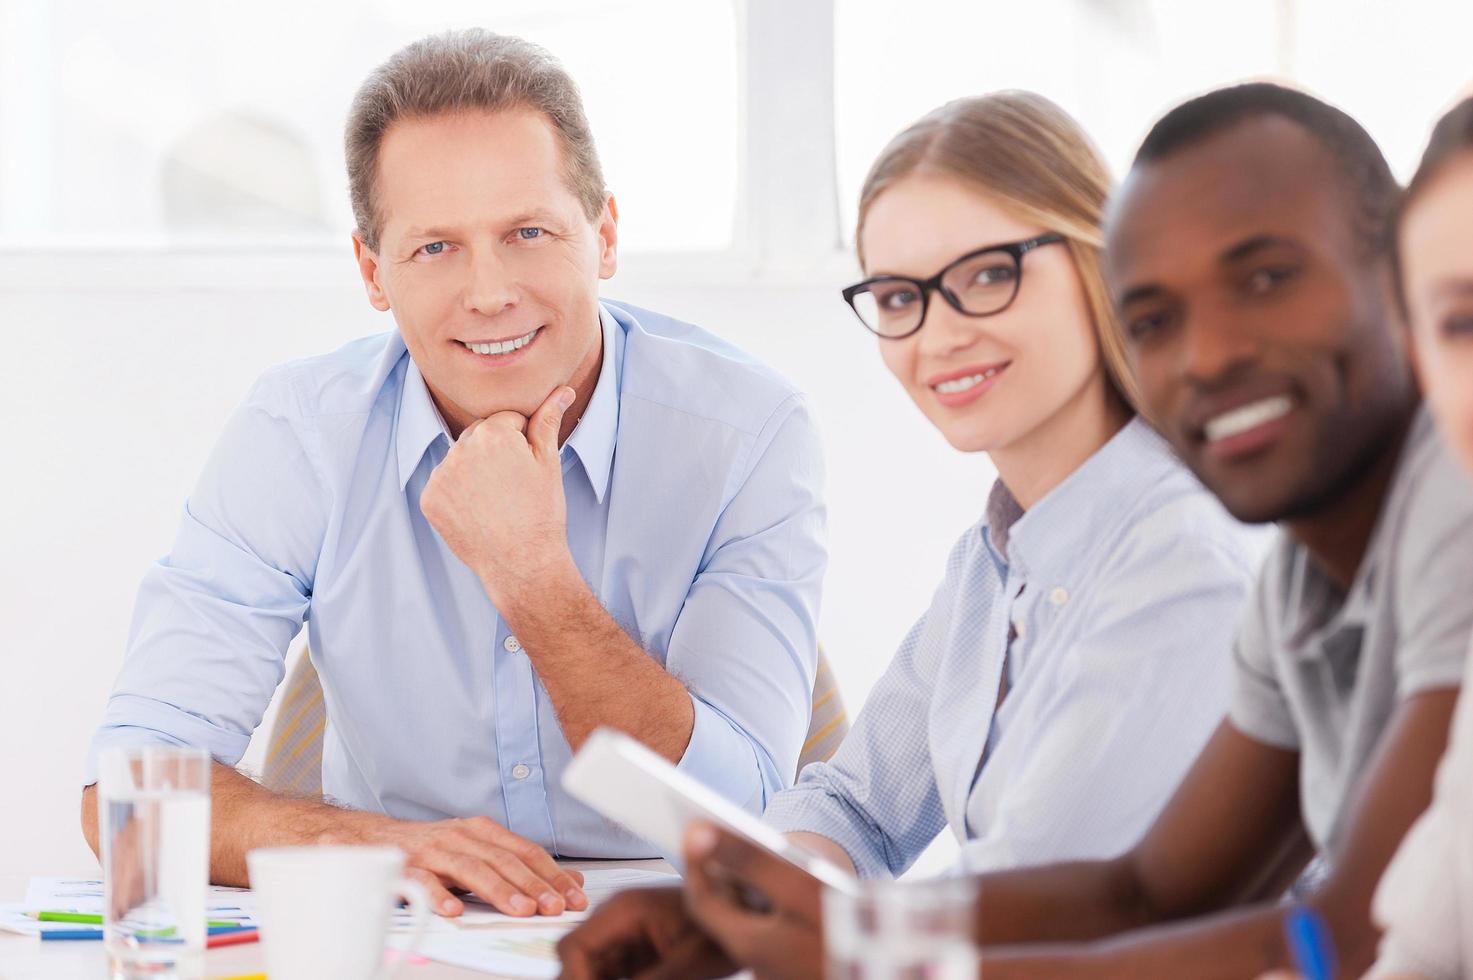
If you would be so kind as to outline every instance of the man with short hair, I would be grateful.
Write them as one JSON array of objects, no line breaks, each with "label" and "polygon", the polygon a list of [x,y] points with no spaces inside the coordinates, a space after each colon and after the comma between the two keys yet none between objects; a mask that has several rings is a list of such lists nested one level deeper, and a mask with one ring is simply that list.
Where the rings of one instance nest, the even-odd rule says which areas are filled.
[{"label": "man with short hair", "polygon": [[[981,875],[976,923],[988,980],[1018,977],[1241,978],[1290,963],[1279,898],[1316,850],[1326,859],[1329,874],[1304,900],[1326,922],[1345,976],[1358,976],[1374,958],[1377,935],[1368,915],[1372,892],[1404,833],[1430,801],[1434,770],[1445,746],[1473,618],[1473,495],[1423,412],[1395,312],[1385,230],[1399,190],[1375,142],[1348,116],[1306,94],[1258,83],[1210,93],[1171,111],[1149,134],[1110,210],[1107,268],[1147,413],[1198,476],[1240,520],[1280,521],[1285,533],[1268,560],[1238,634],[1232,709],[1149,832],[1119,858]],[[657,890],[621,895],[563,943],[567,977],[602,976],[611,964],[661,962],[668,976],[695,976],[740,962],[764,976],[806,976],[821,960],[815,881],[736,839],[701,826],[687,844],[692,870],[683,906]],[[734,903],[707,876],[712,864],[774,898],[774,911],[759,915]]]},{"label": "man with short hair", "polygon": [[[89,758],[89,785],[102,747],[153,743],[207,746],[215,757],[213,879],[244,884],[244,853],[257,846],[328,841],[398,845],[443,914],[463,908],[451,888],[469,889],[513,915],[585,908],[580,879],[549,856],[652,857],[652,848],[567,796],[559,779],[574,750],[601,724],[626,731],[727,797],[754,811],[792,779],[807,722],[816,663],[815,620],[824,561],[820,447],[802,397],[774,373],[693,326],[598,298],[598,283],[616,272],[617,218],[573,81],[545,51],[524,41],[474,30],[429,37],[397,53],[362,85],[347,124],[347,158],[355,216],[354,250],[371,305],[394,314],[397,330],[267,372],[229,422],[186,508],[173,550],[145,576],[123,668]],[[233,770],[282,676],[285,650],[305,619],[326,702],[323,791],[343,806],[277,797]],[[96,848],[95,786],[84,790],[83,827]]]}]

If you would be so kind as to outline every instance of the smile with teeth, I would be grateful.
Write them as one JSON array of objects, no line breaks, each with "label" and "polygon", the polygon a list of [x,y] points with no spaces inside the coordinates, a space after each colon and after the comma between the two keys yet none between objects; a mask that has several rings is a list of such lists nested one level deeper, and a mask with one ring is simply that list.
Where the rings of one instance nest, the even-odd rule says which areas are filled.
[{"label": "smile with teeth", "polygon": [[500,355],[510,353],[530,343],[540,331],[540,327],[521,337],[497,342],[478,343],[461,341],[462,345],[475,353],[482,355]]},{"label": "smile with teeth", "polygon": [[1236,436],[1287,415],[1293,407],[1292,399],[1284,394],[1267,398],[1238,407],[1215,417],[1204,425],[1204,434],[1207,442],[1212,443]]},{"label": "smile with teeth", "polygon": [[952,394],[968,390],[983,382],[997,375],[1001,370],[1003,366],[997,366],[980,373],[964,377],[941,382],[933,386],[935,391],[942,394]]}]

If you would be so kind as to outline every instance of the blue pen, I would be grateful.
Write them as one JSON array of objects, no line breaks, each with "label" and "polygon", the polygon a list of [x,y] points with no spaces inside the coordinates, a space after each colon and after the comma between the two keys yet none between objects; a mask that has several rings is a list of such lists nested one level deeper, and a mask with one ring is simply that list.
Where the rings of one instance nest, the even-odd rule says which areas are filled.
[{"label": "blue pen", "polygon": [[[101,940],[105,937],[103,931],[99,929],[54,929],[40,931],[40,939],[46,941],[87,940]],[[240,932],[253,931],[256,927],[248,923],[236,926],[209,927],[206,933],[210,936],[222,935]],[[160,938],[153,941],[167,942],[172,940]]]},{"label": "blue pen", "polygon": [[1335,969],[1334,947],[1329,937],[1328,930],[1320,916],[1305,906],[1294,906],[1285,924],[1286,939],[1297,970],[1305,980],[1333,980]]}]

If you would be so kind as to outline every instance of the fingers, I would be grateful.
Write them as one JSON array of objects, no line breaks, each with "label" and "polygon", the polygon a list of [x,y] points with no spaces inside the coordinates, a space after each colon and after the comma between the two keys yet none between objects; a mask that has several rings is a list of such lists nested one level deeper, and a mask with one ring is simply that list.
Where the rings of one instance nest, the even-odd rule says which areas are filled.
[{"label": "fingers", "polygon": [[464,831],[490,848],[492,853],[506,855],[508,880],[526,894],[537,901],[539,911],[546,915],[560,914],[565,908],[580,912],[588,907],[588,900],[582,889],[583,877],[580,872],[560,867],[542,847],[506,829],[488,818],[472,818],[464,822]]},{"label": "fingers", "polygon": [[575,390],[566,386],[560,386],[552,392],[532,416],[526,429],[528,440],[537,456],[545,461],[558,455],[558,438],[565,412],[575,399]]},{"label": "fingers", "polygon": [[597,980],[607,976],[622,975],[652,960],[655,954],[647,932],[642,926],[638,911],[639,899],[632,891],[614,896],[574,930],[562,938],[557,945],[564,980]]},{"label": "fingers", "polygon": [[814,916],[820,889],[817,880],[796,865],[780,858],[742,838],[713,825],[697,822],[687,832],[685,841],[687,862],[702,865],[714,864],[741,882],[751,886],[763,893],[775,904]]},{"label": "fingers", "polygon": [[[693,928],[678,886],[631,889],[615,895],[558,944],[558,953],[563,965],[563,977],[578,980],[635,975],[671,955]],[[677,972],[672,976],[690,976],[694,974]]]},{"label": "fingers", "polygon": [[448,917],[458,916],[464,909],[463,903],[446,888],[438,876],[422,868],[407,868],[406,876],[423,886],[430,898],[430,908],[437,914]]},{"label": "fingers", "polygon": [[766,916],[748,911],[737,903],[731,889],[713,878],[705,862],[692,859],[687,864],[684,882],[687,908],[705,931],[724,949],[730,952],[739,963],[750,963],[752,949]]},{"label": "fingers", "polygon": [[[474,893],[483,901],[504,914],[521,917],[535,915],[539,909],[539,899],[535,897],[547,892],[546,888],[527,882],[526,875],[520,876],[503,861],[488,860],[486,855],[473,855],[461,852],[440,852],[431,856],[425,867],[458,886]],[[509,877],[519,877],[527,885],[526,889],[513,884]]]},{"label": "fingers", "polygon": [[520,413],[510,410],[497,412],[489,416],[478,424],[467,429],[467,433],[481,424],[490,427],[499,427],[513,430],[520,433],[526,433],[528,424],[528,418]]},{"label": "fingers", "polygon": [[738,967],[709,937],[699,932],[694,932],[684,937],[668,950],[650,969],[634,974],[634,980],[709,980],[730,976]]}]

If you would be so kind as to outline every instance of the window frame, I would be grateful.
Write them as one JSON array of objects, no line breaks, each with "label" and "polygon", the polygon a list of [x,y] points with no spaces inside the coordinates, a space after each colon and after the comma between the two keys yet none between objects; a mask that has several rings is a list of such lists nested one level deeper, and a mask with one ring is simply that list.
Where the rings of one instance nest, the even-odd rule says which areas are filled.
[{"label": "window frame", "polygon": [[[618,284],[725,286],[740,283],[791,284],[847,274],[853,268],[839,225],[834,118],[834,0],[732,0],[737,28],[739,155],[731,245],[715,250],[622,252]],[[315,289],[358,285],[347,243],[315,243],[301,239],[200,242],[172,246],[101,236],[91,239],[28,246],[17,242],[0,243],[0,290],[27,289],[107,290],[120,288],[221,290],[261,287]]]}]

